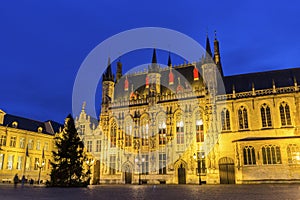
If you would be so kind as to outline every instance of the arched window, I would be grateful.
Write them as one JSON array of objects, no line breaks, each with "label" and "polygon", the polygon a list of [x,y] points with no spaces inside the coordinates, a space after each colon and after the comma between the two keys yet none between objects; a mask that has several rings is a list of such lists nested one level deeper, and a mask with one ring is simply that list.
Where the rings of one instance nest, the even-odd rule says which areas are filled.
[{"label": "arched window", "polygon": [[132,128],[133,130],[132,126],[132,122],[131,118],[127,118],[125,121],[125,146],[128,147],[132,145],[132,133],[133,131]]},{"label": "arched window", "polygon": [[163,145],[166,144],[166,117],[162,115],[161,114],[158,118],[158,127],[159,141],[159,145]]},{"label": "arched window", "polygon": [[247,129],[248,129],[248,118],[247,109],[244,107],[242,105],[238,111],[239,128],[240,130]]},{"label": "arched window", "polygon": [[230,130],[230,115],[228,109],[224,108],[221,112],[221,116],[222,130]]},{"label": "arched window", "polygon": [[289,144],[287,148],[288,162],[290,164],[300,164],[300,149],[298,145],[296,144]]},{"label": "arched window", "polygon": [[195,121],[196,137],[196,142],[204,142],[204,138],[203,125],[203,121],[201,115],[202,114],[198,111],[197,113],[196,111],[195,117],[196,121]]},{"label": "arched window", "polygon": [[149,127],[148,120],[145,116],[143,119],[142,117],[141,124],[141,132],[142,144],[143,146],[147,146],[149,142]]},{"label": "arched window", "polygon": [[112,147],[116,147],[116,143],[117,131],[117,126],[115,121],[113,121],[111,126],[110,135],[110,146]]},{"label": "arched window", "polygon": [[271,145],[266,145],[262,147],[263,164],[281,164],[281,155],[280,148],[279,146]]},{"label": "arched window", "polygon": [[270,107],[266,104],[264,103],[261,107],[261,115],[262,123],[262,127],[272,127],[271,114]]},{"label": "arched window", "polygon": [[291,122],[290,111],[289,106],[286,102],[282,102],[279,107],[281,121],[281,125],[283,126],[287,126],[292,125]]},{"label": "arched window", "polygon": [[245,165],[255,165],[256,163],[255,150],[253,146],[245,146],[243,150],[244,164]]}]

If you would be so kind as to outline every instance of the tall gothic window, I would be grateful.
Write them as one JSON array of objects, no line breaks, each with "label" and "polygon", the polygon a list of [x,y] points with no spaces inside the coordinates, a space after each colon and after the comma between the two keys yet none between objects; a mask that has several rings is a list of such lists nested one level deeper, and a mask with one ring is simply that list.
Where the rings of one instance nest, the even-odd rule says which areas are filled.
[{"label": "tall gothic window", "polygon": [[116,143],[117,131],[117,126],[115,121],[114,120],[111,126],[110,135],[110,146],[112,147],[116,147]]},{"label": "tall gothic window", "polygon": [[228,109],[224,108],[221,112],[221,116],[222,130],[230,130],[230,115]]},{"label": "tall gothic window", "polygon": [[149,142],[149,128],[148,119],[146,118],[142,118],[141,123],[141,130],[142,144],[143,146],[147,146]]},{"label": "tall gothic window", "polygon": [[159,156],[159,174],[166,174],[166,154],[164,153],[160,153]]},{"label": "tall gothic window", "polygon": [[204,142],[204,134],[203,127],[203,123],[202,119],[197,119],[196,122],[196,142]]},{"label": "tall gothic window", "polygon": [[248,118],[247,109],[244,107],[242,105],[238,111],[239,128],[240,130],[247,129],[248,129]]},{"label": "tall gothic window", "polygon": [[255,150],[253,146],[245,146],[243,150],[244,164],[245,165],[255,165],[256,163]]},{"label": "tall gothic window", "polygon": [[289,106],[286,102],[282,102],[279,107],[281,121],[281,125],[283,126],[287,126],[292,125],[291,121],[290,112]]},{"label": "tall gothic window", "polygon": [[281,164],[281,155],[280,148],[279,146],[271,145],[266,145],[262,147],[263,164]]},{"label": "tall gothic window", "polygon": [[116,174],[116,155],[110,155],[110,163],[109,174]]},{"label": "tall gothic window", "polygon": [[300,147],[296,144],[289,144],[287,148],[288,162],[290,164],[300,164]]},{"label": "tall gothic window", "polygon": [[261,115],[262,123],[262,127],[266,128],[268,127],[272,127],[271,114],[270,107],[266,104],[264,103],[261,107]]},{"label": "tall gothic window", "polygon": [[128,147],[132,145],[132,133],[133,131],[132,128],[133,130],[132,126],[132,122],[131,118],[128,118],[125,122],[125,146]]},{"label": "tall gothic window", "polygon": [[166,123],[165,116],[159,116],[158,119],[158,128],[159,140],[159,144],[162,145],[166,144]]},{"label": "tall gothic window", "polygon": [[176,130],[177,140],[177,144],[184,144],[184,128],[183,121],[180,121],[176,123]]},{"label": "tall gothic window", "polygon": [[148,174],[149,172],[149,156],[147,155],[142,155],[142,174]]}]

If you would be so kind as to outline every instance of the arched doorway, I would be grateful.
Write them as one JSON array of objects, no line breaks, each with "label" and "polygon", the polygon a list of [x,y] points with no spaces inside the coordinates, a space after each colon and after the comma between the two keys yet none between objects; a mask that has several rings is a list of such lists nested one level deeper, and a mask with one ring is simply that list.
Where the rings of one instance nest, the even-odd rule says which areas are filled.
[{"label": "arched doorway", "polygon": [[181,163],[180,166],[178,169],[178,184],[186,184],[186,171],[183,165]]},{"label": "arched doorway", "polygon": [[226,157],[224,157],[219,160],[219,165],[220,183],[223,184],[235,184],[235,177],[234,164],[234,160],[232,158]]},{"label": "arched doorway", "polygon": [[124,173],[125,184],[131,184],[132,182],[132,171],[129,165],[127,164],[126,164],[123,169],[124,169],[123,173]]}]

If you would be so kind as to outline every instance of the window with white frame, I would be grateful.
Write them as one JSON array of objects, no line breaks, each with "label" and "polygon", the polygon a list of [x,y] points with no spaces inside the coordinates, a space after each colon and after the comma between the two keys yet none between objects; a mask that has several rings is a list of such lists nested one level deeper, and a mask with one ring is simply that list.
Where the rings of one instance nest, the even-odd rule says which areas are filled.
[{"label": "window with white frame", "polygon": [[36,150],[40,150],[41,148],[41,141],[39,140],[37,140],[36,145]]},{"label": "window with white frame", "polygon": [[159,156],[159,174],[166,174],[166,154],[164,153],[160,153]]},{"label": "window with white frame", "polygon": [[148,119],[145,117],[141,119],[141,134],[142,142],[142,146],[147,146],[149,143],[149,128]]},{"label": "window with white frame", "polygon": [[22,170],[23,160],[23,156],[18,156],[17,165],[17,170]]},{"label": "window with white frame", "polygon": [[166,144],[166,125],[165,116],[160,116],[158,119],[158,130],[159,140],[159,144],[162,145]]},{"label": "window with white frame", "polygon": [[289,144],[287,147],[288,163],[291,164],[300,164],[300,149],[299,145],[295,144]]},{"label": "window with white frame", "polygon": [[13,168],[14,159],[14,155],[8,155],[7,165],[7,169],[10,170],[14,169]]},{"label": "window with white frame", "polygon": [[20,148],[23,148],[24,150],[25,146],[25,138],[21,137],[20,139],[20,143],[19,144]]}]

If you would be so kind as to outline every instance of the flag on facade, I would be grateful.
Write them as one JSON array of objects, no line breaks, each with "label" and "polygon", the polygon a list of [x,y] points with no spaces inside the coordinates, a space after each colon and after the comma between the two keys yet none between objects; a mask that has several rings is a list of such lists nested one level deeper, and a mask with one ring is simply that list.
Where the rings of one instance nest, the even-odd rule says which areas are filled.
[{"label": "flag on facade", "polygon": [[44,154],[44,149],[43,147],[42,155],[42,159],[43,161],[45,157]]},{"label": "flag on facade", "polygon": [[27,144],[26,151],[26,157],[29,157],[28,146]]}]

